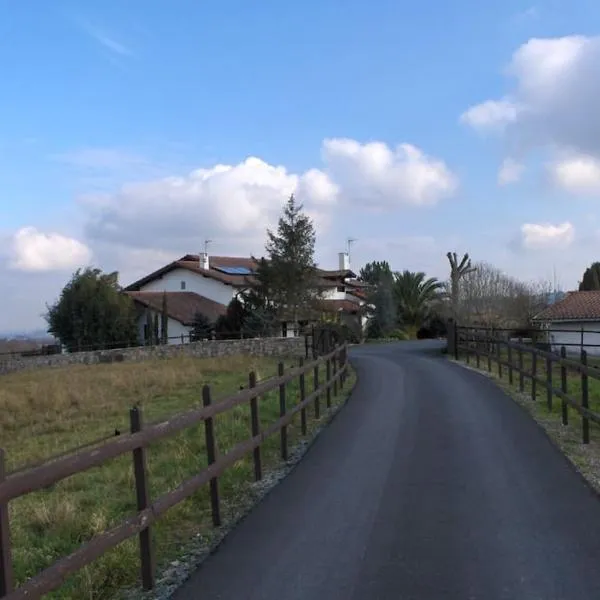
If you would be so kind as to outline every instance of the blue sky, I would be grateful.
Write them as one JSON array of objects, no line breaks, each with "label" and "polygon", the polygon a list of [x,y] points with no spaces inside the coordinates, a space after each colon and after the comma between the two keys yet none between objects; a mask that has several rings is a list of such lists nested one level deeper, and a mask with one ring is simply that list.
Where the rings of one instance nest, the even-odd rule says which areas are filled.
[{"label": "blue sky", "polygon": [[[178,255],[200,249],[204,238],[216,239],[215,254],[261,253],[265,227],[273,223],[285,195],[295,190],[318,224],[318,259],[323,266],[333,266],[347,236],[357,237],[352,264],[386,257],[396,269],[420,269],[445,278],[445,251],[469,251],[475,260],[486,260],[523,279],[549,278],[555,265],[566,288],[575,285],[583,267],[594,259],[596,199],[600,196],[600,142],[590,134],[600,130],[600,119],[592,106],[600,85],[600,56],[597,40],[600,5],[589,0],[487,3],[471,0],[408,3],[390,0],[307,0],[303,3],[159,0],[61,2],[0,0],[0,234],[5,242],[0,260],[0,282],[8,292],[0,329],[39,327],[45,302],[53,300],[75,267],[88,263],[120,271],[124,283]],[[498,180],[500,166],[508,159],[503,179]]]}]

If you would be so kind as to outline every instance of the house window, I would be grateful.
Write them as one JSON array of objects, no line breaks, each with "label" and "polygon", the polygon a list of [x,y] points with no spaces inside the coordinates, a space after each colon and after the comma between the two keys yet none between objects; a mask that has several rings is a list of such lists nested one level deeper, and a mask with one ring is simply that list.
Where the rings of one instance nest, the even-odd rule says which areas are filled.
[{"label": "house window", "polygon": [[186,281],[184,281],[182,280],[180,284],[180,288],[181,290],[185,290],[186,288]]},{"label": "house window", "polygon": [[346,290],[345,286],[338,286],[337,288],[337,292],[345,292]]}]

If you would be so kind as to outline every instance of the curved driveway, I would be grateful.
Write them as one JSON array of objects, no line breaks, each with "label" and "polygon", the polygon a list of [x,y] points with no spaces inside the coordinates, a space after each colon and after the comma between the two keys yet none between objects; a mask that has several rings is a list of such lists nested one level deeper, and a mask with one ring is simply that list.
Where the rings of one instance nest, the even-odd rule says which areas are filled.
[{"label": "curved driveway", "polygon": [[584,600],[600,600],[600,502],[528,415],[487,378],[448,362],[436,350],[437,341],[355,347],[350,355],[360,380],[348,404],[315,443],[298,467],[264,499],[174,596],[175,600]]}]

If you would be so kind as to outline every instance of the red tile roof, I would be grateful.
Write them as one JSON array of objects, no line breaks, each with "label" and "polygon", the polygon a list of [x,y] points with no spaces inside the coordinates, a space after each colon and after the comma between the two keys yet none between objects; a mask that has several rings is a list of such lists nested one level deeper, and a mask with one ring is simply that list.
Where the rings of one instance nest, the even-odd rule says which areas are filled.
[{"label": "red tile roof", "polygon": [[569,292],[564,299],[550,306],[534,317],[535,321],[573,321],[600,320],[600,291],[576,291],[574,292]]},{"label": "red tile roof", "polygon": [[[237,288],[244,288],[256,285],[256,280],[253,276],[228,274],[218,270],[218,267],[245,267],[252,271],[256,270],[257,264],[251,257],[231,257],[209,256],[209,269],[200,268],[200,259],[198,255],[188,254],[177,260],[136,281],[125,288],[126,291],[138,291],[145,285],[153,281],[166,273],[179,268],[185,269],[216,280],[226,285],[230,285]],[[355,276],[351,271],[329,271],[318,269],[319,281],[319,288],[332,288],[338,285],[337,279],[342,280],[344,276]]]},{"label": "red tile roof", "polygon": [[[167,310],[169,317],[187,326],[193,325],[194,319],[197,312],[201,313],[213,322],[220,316],[226,313],[227,307],[193,292],[167,292]],[[163,292],[151,292],[127,291],[126,293],[136,302],[147,308],[160,312],[163,305]]]},{"label": "red tile roof", "polygon": [[343,312],[352,314],[357,313],[360,309],[360,305],[354,302],[347,300],[326,299],[318,301],[318,307],[322,310],[326,312]]}]

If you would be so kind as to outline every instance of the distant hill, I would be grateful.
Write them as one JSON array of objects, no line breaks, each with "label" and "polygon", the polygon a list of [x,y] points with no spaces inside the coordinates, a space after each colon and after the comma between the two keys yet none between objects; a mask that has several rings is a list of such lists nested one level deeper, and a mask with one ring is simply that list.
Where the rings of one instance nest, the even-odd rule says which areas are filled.
[{"label": "distant hill", "polygon": [[56,340],[44,330],[40,330],[24,333],[12,333],[0,335],[0,355],[25,352],[38,349],[44,346],[55,344]]}]

